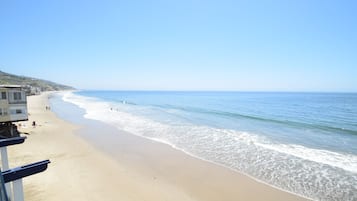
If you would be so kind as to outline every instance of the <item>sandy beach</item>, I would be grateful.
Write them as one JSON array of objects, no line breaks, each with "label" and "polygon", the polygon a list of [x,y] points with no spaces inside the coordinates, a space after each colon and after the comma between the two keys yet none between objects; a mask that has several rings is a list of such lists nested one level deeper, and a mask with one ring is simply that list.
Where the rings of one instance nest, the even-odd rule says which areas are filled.
[{"label": "sandy beach", "polygon": [[[9,147],[10,168],[46,159],[51,159],[48,169],[44,172],[24,179],[25,201],[39,201],[44,200],[48,201],[67,200],[86,201],[90,200],[151,201],[176,201],[194,200],[201,201],[273,200],[271,201],[307,200],[256,181],[249,177],[224,167],[194,158],[167,145],[141,138],[118,130],[98,122],[91,129],[71,123],[59,118],[52,112],[45,108],[48,103],[48,92],[41,95],[28,97],[28,110],[30,114],[28,122],[21,122],[20,132],[28,133],[24,144]],[[31,127],[31,121],[36,121],[37,127]],[[97,137],[105,132],[105,138]]]}]

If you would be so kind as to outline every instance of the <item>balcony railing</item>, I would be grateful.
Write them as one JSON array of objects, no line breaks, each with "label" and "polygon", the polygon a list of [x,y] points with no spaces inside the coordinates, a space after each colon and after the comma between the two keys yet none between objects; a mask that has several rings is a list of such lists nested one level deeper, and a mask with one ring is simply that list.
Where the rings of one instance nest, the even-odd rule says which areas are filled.
[{"label": "balcony railing", "polygon": [[25,100],[9,100],[9,104],[25,104],[28,102]]},{"label": "balcony railing", "polygon": [[22,178],[45,171],[50,161],[48,160],[41,161],[34,163],[18,167],[10,169],[9,168],[7,150],[7,146],[9,146],[23,143],[26,137],[14,137],[16,138],[0,139],[0,147],[1,159],[2,167],[4,171],[0,170],[0,201],[24,201],[23,186]]}]

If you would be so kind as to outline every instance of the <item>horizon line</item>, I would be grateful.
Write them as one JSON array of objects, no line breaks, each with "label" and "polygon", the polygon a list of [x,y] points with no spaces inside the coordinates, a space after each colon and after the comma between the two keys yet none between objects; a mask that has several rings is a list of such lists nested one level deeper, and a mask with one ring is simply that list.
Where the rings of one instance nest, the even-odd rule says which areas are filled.
[{"label": "horizon line", "polygon": [[133,92],[221,92],[250,93],[349,93],[354,94],[352,93],[357,93],[357,91],[306,91],[298,90],[300,91],[273,90],[179,90],[175,89],[171,90],[155,89],[77,89],[75,88],[76,91],[114,91]]}]

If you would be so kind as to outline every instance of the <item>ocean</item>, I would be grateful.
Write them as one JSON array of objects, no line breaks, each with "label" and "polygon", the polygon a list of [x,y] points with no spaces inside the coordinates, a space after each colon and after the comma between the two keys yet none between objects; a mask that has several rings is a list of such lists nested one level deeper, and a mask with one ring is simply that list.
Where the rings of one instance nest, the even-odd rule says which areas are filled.
[{"label": "ocean", "polygon": [[138,136],[164,143],[195,157],[227,167],[250,176],[255,179],[280,189],[294,193],[314,200],[349,201],[357,201],[357,93],[285,93],[251,92],[174,92],[142,91],[76,91],[60,93],[54,101],[61,101],[75,108],[82,109],[85,118],[101,121]]}]

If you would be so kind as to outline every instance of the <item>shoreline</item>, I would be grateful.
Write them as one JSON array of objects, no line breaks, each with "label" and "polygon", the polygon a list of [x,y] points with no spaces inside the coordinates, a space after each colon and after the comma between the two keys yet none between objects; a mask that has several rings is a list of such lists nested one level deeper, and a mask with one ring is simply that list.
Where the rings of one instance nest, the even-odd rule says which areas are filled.
[{"label": "shoreline", "polygon": [[[239,199],[248,200],[307,200],[301,196],[282,190],[260,181],[250,176],[219,164],[199,158],[162,142],[158,142],[122,131],[101,122],[89,128],[85,125],[76,125],[59,118],[53,111],[45,111],[44,107],[48,100],[48,93],[35,97],[29,97],[29,122],[42,115],[45,119],[37,121],[40,128],[33,128],[19,129],[30,134],[24,144],[31,150],[36,146],[41,145],[46,150],[54,146],[54,141],[62,139],[64,143],[70,143],[75,147],[60,145],[49,155],[38,151],[26,152],[27,159],[18,159],[23,163],[35,158],[47,159],[46,155],[52,162],[46,172],[25,180],[25,200],[60,200],[76,195],[76,200],[98,200],[104,196],[109,200],[235,200]],[[67,188],[62,185],[58,186],[58,178],[51,169],[66,170],[75,165],[76,169],[62,178],[71,177],[73,183],[70,192],[66,192]],[[51,121],[61,124],[68,133],[63,136],[53,128],[48,128]],[[13,157],[20,158],[25,149],[15,146],[10,155],[10,163]],[[40,188],[42,197],[36,196],[38,185],[46,181],[48,185],[57,187],[57,189]],[[106,137],[100,138],[95,129],[104,129]],[[90,197],[85,193],[90,189],[97,189]],[[48,193],[54,194],[58,193],[55,199],[49,199]],[[110,182],[100,179],[101,177],[110,178]],[[53,132],[47,139],[45,132]],[[101,167],[93,167],[93,159],[96,165]],[[94,128],[93,134],[87,131]],[[46,142],[41,142],[44,136]],[[64,152],[63,148],[70,148]],[[92,180],[91,184],[85,183]],[[85,153],[81,155],[76,152]],[[82,191],[79,195],[77,191]],[[30,144],[35,141],[34,145]]]},{"label": "shoreline", "polygon": [[[287,190],[282,189],[276,186],[274,186],[268,183],[258,179],[245,173],[224,165],[199,157],[189,153],[182,149],[180,149],[170,144],[163,142],[159,140],[152,139],[138,135],[121,130],[118,129],[118,132],[120,132],[126,135],[132,135],[139,138],[143,138],[145,140],[151,141],[155,143],[160,144],[159,146],[165,146],[169,148],[169,149],[173,149],[194,159],[194,160],[198,160],[203,162],[205,163],[209,163],[210,165],[217,166],[220,168],[229,169],[227,170],[232,171],[235,173],[240,174],[249,178],[250,179],[254,180],[254,181],[262,184],[275,189],[286,193],[291,194],[300,198],[302,198],[306,200],[310,200],[312,201],[314,199],[309,198]],[[102,124],[106,124],[104,125],[107,126],[112,127],[112,126],[103,122],[98,121]],[[106,151],[100,150],[107,154],[111,154],[104,152]],[[79,134],[82,131],[78,131]],[[97,121],[98,120],[91,120],[93,121]],[[118,128],[113,128],[116,129]]]},{"label": "shoreline", "polygon": [[[201,161],[205,162],[224,168],[228,169],[239,174],[241,174],[248,177],[253,180],[257,182],[268,186],[278,190],[303,198],[307,200],[309,200],[313,201],[313,199],[303,196],[298,194],[278,187],[258,179],[248,174],[237,170],[230,167],[226,166],[222,164],[217,163],[213,161],[211,161],[189,153],[182,149],[180,149],[170,144],[165,143],[158,140],[158,141],[148,138],[143,137],[138,135],[136,135],[136,136],[144,138],[148,140],[151,140],[168,146],[171,148],[181,152],[191,157]],[[132,134],[130,135],[134,135],[136,134]]]}]

